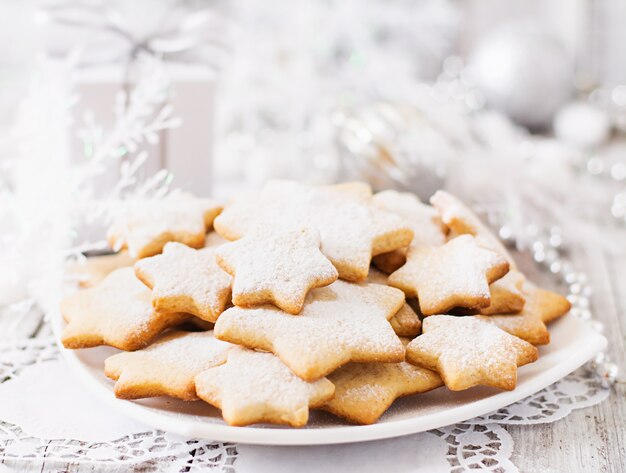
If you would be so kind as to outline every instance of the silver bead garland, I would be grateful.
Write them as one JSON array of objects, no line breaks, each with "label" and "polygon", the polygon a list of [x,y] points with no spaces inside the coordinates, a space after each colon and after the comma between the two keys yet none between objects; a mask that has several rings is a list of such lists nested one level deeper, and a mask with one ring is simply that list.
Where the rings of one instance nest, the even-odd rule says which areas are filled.
[{"label": "silver bead garland", "polygon": [[[590,306],[592,291],[587,274],[576,269],[565,253],[561,229],[557,227],[542,229],[534,225],[527,225],[521,235],[516,235],[507,224],[499,225],[498,234],[507,244],[520,248],[528,248],[535,262],[539,267],[552,273],[560,284],[567,287],[567,298],[571,305],[570,315],[588,322],[591,328],[600,333],[604,332],[604,323],[594,319]],[[600,352],[593,360],[588,363],[587,367],[597,374],[604,385],[611,385],[616,382],[619,374],[619,367],[612,360],[607,352]],[[495,220],[491,214],[489,220]]]}]

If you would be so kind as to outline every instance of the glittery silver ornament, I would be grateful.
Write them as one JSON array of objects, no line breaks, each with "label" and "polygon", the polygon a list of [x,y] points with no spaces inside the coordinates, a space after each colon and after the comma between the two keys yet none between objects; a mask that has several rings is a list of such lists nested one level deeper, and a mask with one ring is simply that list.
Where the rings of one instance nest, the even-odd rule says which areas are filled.
[{"label": "glittery silver ornament", "polygon": [[471,79],[484,94],[487,105],[504,113],[517,123],[532,128],[543,128],[549,125],[554,115],[571,96],[573,91],[573,65],[563,45],[551,34],[536,22],[526,21],[506,24],[488,33],[470,54],[468,64],[468,74]]}]

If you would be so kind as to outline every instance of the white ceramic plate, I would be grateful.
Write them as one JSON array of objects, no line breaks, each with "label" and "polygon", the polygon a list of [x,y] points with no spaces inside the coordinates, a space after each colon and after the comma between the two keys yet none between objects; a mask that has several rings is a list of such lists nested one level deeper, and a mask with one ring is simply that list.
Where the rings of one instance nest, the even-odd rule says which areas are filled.
[{"label": "white ceramic plate", "polygon": [[[328,413],[313,410],[308,426],[299,429],[266,425],[243,427],[228,426],[222,420],[218,410],[200,401],[186,402],[165,398],[159,398],[137,401],[117,400],[113,393],[113,382],[103,375],[104,359],[118,351],[112,348],[102,347],[72,351],[60,348],[71,369],[94,394],[120,412],[151,427],[189,437],[254,444],[285,445],[337,444],[387,438],[434,429],[486,414],[515,402],[548,386],[578,368],[606,346],[607,340],[584,323],[570,315],[550,325],[551,343],[545,347],[540,347],[539,361],[519,368],[518,384],[515,390],[504,392],[493,388],[479,387],[460,392],[451,392],[444,388],[398,400],[377,424],[365,426],[348,425]],[[64,324],[59,314],[54,314],[52,322],[57,341]]]}]

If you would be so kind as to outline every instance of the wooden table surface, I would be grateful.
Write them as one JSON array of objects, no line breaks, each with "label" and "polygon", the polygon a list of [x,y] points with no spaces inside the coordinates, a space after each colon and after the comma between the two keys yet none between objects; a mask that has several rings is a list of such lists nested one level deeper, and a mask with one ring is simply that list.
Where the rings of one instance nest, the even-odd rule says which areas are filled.
[{"label": "wooden table surface", "polygon": [[[624,346],[626,338],[626,255],[614,255],[597,248],[585,250],[579,250],[570,256],[573,262],[588,273],[593,289],[592,305],[594,317],[604,323],[606,335],[609,341],[609,353],[618,364],[621,370],[618,382],[613,387],[608,400],[590,408],[575,410],[563,419],[550,424],[523,426],[504,426],[516,442],[511,460],[523,473],[580,472],[626,472],[626,356]],[[26,337],[50,335],[49,327],[40,318],[34,315],[15,326],[8,320],[0,317],[0,337],[15,336]],[[58,464],[51,470],[38,464],[37,471],[62,471],[82,473],[97,471],[93,465],[68,464],[60,470]],[[25,465],[19,472],[33,472],[33,466]],[[125,468],[110,467],[109,472],[129,471]]]}]

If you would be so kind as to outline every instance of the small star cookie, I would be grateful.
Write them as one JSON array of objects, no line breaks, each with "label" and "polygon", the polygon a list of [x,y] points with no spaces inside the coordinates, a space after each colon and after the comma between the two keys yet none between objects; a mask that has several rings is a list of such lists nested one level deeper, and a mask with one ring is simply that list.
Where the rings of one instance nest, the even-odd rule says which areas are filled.
[{"label": "small star cookie", "polygon": [[68,268],[68,273],[77,278],[80,286],[86,288],[93,287],[99,284],[108,274],[117,269],[133,266],[135,259],[130,257],[127,251],[121,251],[117,253],[94,256],[90,256],[83,261],[74,263]]},{"label": "small star cookie", "polygon": [[305,227],[317,228],[321,237],[321,251],[337,269],[340,278],[352,281],[366,280],[372,256],[407,246],[412,238],[412,231],[399,217],[375,208],[369,201],[363,190],[357,190],[354,184],[348,189],[331,186],[313,187],[289,181],[269,181],[260,193],[243,196],[225,209],[213,224],[218,233],[231,241],[253,233],[270,233],[279,229],[290,230]]},{"label": "small star cookie", "polygon": [[[421,321],[418,315],[408,303],[404,303],[400,309],[389,321],[396,334],[402,337],[413,337],[419,334],[421,330]],[[387,275],[371,267],[368,277],[367,282],[377,284],[387,285]]]},{"label": "small star cookie", "polygon": [[276,357],[269,353],[258,352],[240,347],[236,347],[229,351],[226,364],[206,370],[197,376],[195,382],[197,394],[202,400],[221,409],[224,420],[231,425],[240,426],[265,422],[300,427],[307,423],[309,415],[309,408],[319,407],[334,395],[334,386],[328,379],[322,378],[312,382],[306,382],[295,375]]},{"label": "small star cookie", "polygon": [[443,382],[438,374],[430,370],[415,366],[403,361],[398,363],[349,363],[330,374],[328,378],[335,386],[335,393],[332,399],[322,406],[322,409],[355,423],[362,424],[374,424],[398,397],[426,392],[442,386]]},{"label": "small star cookie", "polygon": [[462,235],[439,247],[430,247],[410,248],[407,257],[407,264],[389,276],[388,283],[404,291],[408,297],[418,296],[420,309],[423,315],[443,314],[455,307],[474,308],[486,307],[491,303],[489,285],[506,274],[509,268],[508,262],[497,253],[478,246],[471,235]]},{"label": "small star cookie", "polygon": [[526,307],[528,311],[538,314],[541,319],[544,323],[549,323],[563,316],[569,312],[571,305],[569,301],[560,294],[537,287],[536,285],[526,280],[523,287],[523,291],[526,298]]},{"label": "small star cookie", "polygon": [[215,322],[219,316],[225,309],[230,299],[232,281],[230,276],[217,265],[215,258],[215,249],[207,248],[196,250],[181,243],[169,242],[165,246],[162,254],[140,260],[134,266],[136,276],[148,287],[152,289],[152,304],[155,309],[162,312],[184,312],[192,314],[206,321]]},{"label": "small star cookie", "polygon": [[517,269],[516,263],[508,251],[501,242],[480,219],[474,212],[456,197],[444,191],[439,190],[431,197],[430,202],[438,211],[444,224],[456,235],[470,234],[476,237],[479,244],[498,253],[508,260],[511,269]]},{"label": "small star cookie", "polygon": [[526,300],[522,291],[525,279],[524,275],[520,272],[516,270],[510,270],[507,274],[490,285],[490,294],[491,302],[489,306],[479,310],[479,313],[484,315],[503,314],[513,314],[521,312],[524,307]]},{"label": "small star cookie", "polygon": [[[393,213],[403,218],[413,231],[414,236],[410,246],[414,247],[429,246],[440,246],[446,242],[447,229],[441,220],[438,213],[433,207],[423,204],[414,194],[406,192],[404,193],[391,190],[387,190],[375,194],[372,199],[373,205],[382,210]],[[406,261],[407,248],[402,248],[392,252],[381,254],[373,258],[374,265],[388,274],[398,270]]]},{"label": "small star cookie", "polygon": [[233,292],[233,304],[242,307],[249,307],[270,303],[291,314],[298,314],[301,310],[307,293],[314,288],[326,286],[337,280],[338,274],[331,262],[321,253],[319,232],[306,228],[264,235],[256,235],[252,234],[234,242],[226,244],[216,250],[217,262],[222,269],[234,277]]},{"label": "small star cookie", "polygon": [[544,345],[550,343],[550,335],[545,324],[541,319],[541,314],[525,308],[520,314],[488,315],[480,315],[474,316],[478,319],[496,326],[502,330],[534,345]]},{"label": "small star cookie", "polygon": [[102,345],[108,345],[127,351],[137,350],[147,345],[161,332],[167,328],[177,325],[188,319],[190,315],[179,313],[162,313],[154,310],[150,302],[151,293],[135,276],[133,269],[129,267],[116,270],[111,273],[96,287],[77,292],[64,299],[61,304],[61,312],[67,323],[62,335],[62,343],[66,349],[87,348]]},{"label": "small star cookie", "polygon": [[215,336],[221,340],[274,353],[296,374],[303,379],[311,381],[326,375],[347,362],[398,362],[404,360],[404,348],[388,321],[404,304],[404,295],[397,289],[375,284],[355,284],[337,281],[329,286],[312,290],[308,295],[302,312],[296,317],[270,306],[253,309],[234,307],[225,311],[215,324]]},{"label": "small star cookie", "polygon": [[456,316],[440,315],[433,317],[429,317],[424,320],[422,334],[409,343],[406,353],[407,361],[418,366],[437,371],[448,388],[454,391],[464,390],[477,385],[491,386],[507,390],[515,389],[517,378],[517,367],[535,361],[538,356],[537,348],[526,342],[472,316]]},{"label": "small star cookie", "polygon": [[162,396],[169,396],[189,401],[198,399],[195,390],[195,379],[196,375],[209,368],[226,362],[227,351],[233,346],[214,338],[212,331],[202,332],[186,332],[173,330],[159,336],[153,344],[141,350],[116,354],[106,359],[104,371],[106,376],[116,381],[114,390],[116,397],[126,399],[135,399]]},{"label": "small star cookie", "polygon": [[180,242],[195,248],[203,248],[205,241],[205,235],[222,208],[218,203],[210,199],[197,198],[187,193],[173,193],[161,199],[148,199],[128,202],[123,210],[114,221],[107,233],[109,243],[116,251],[123,248],[127,248],[131,257],[142,258],[159,254],[167,242],[172,241]]}]

